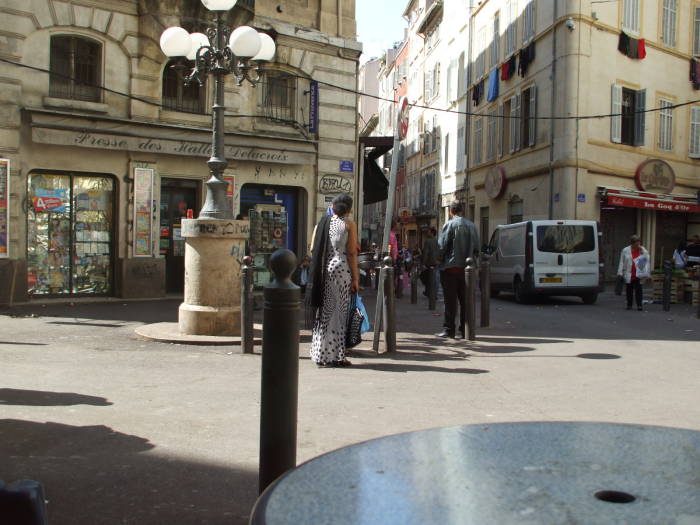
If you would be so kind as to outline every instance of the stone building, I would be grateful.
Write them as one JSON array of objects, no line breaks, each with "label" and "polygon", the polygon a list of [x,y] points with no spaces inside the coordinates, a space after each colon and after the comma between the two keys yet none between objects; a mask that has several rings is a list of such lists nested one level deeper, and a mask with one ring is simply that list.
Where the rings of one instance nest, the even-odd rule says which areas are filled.
[{"label": "stone building", "polygon": [[[197,0],[75,0],[6,0],[0,8],[0,115],[0,272],[0,303],[25,300],[29,297],[96,295],[127,297],[155,297],[182,290],[184,241],[180,234],[180,219],[191,213],[195,218],[204,200],[203,182],[208,178],[207,160],[210,155],[212,83],[183,85],[182,71],[159,50],[159,36],[167,26],[180,25],[192,33],[210,26],[214,16]],[[260,269],[273,249],[286,246],[300,255],[307,252],[313,226],[333,195],[344,191],[356,194],[357,98],[331,86],[355,90],[361,45],[356,41],[355,0],[296,0],[292,2],[242,0],[226,15],[229,26],[247,23],[276,40],[276,56],[265,66],[259,85],[238,84],[228,75],[225,86],[225,119],[228,195],[234,213],[251,216],[251,244]],[[257,282],[264,283],[268,276],[261,270]]]}]

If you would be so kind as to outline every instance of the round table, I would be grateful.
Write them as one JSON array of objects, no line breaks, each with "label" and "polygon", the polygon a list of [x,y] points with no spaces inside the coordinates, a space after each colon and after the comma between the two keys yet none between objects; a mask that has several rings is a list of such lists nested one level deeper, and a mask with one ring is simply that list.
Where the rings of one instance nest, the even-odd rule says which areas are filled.
[{"label": "round table", "polygon": [[260,496],[252,512],[250,524],[378,524],[557,524],[700,524],[700,432],[671,428],[601,423],[533,422],[449,427],[394,435],[346,447],[310,460],[283,475]]}]

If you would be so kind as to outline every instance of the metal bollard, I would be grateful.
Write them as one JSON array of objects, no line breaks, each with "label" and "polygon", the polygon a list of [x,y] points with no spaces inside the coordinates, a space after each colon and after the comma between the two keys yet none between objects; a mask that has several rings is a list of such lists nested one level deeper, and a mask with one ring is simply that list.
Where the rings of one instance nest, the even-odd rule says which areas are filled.
[{"label": "metal bollard", "polygon": [[664,276],[662,294],[662,303],[664,311],[670,311],[671,295],[672,274],[673,262],[672,260],[667,260],[663,262]]},{"label": "metal bollard", "polygon": [[44,525],[48,524],[45,495],[42,485],[35,481],[24,480],[12,482],[7,486],[0,480],[0,522],[15,525]]},{"label": "metal bollard", "polygon": [[378,272],[377,283],[377,300],[374,318],[373,333],[373,351],[379,353],[380,334],[381,334],[382,327],[384,295],[384,285],[385,273],[383,267],[380,266]]},{"label": "metal bollard", "polygon": [[254,337],[253,308],[252,293],[254,268],[252,264],[253,260],[250,256],[243,257],[243,264],[241,268],[241,348],[243,353],[254,354]]},{"label": "metal bollard", "polygon": [[403,298],[403,274],[400,269],[392,267],[393,281],[394,290],[396,298]]},{"label": "metal bollard", "polygon": [[490,323],[490,256],[487,254],[483,254],[480,261],[480,282],[481,298],[480,303],[481,307],[480,320],[480,327],[489,327]]},{"label": "metal bollard", "polygon": [[411,271],[410,275],[411,289],[411,304],[417,304],[418,300],[418,275],[417,268],[414,266]]},{"label": "metal bollard", "polygon": [[473,258],[470,257],[466,259],[465,277],[466,285],[466,310],[467,336],[468,340],[473,341],[475,340],[476,299],[476,266]]},{"label": "metal bollard", "polygon": [[383,270],[385,274],[384,289],[384,302],[383,306],[384,320],[385,350],[388,354],[396,351],[396,336],[394,288],[394,278],[395,274],[393,266],[393,262],[392,257],[388,256],[384,258],[384,266]]},{"label": "metal bollard", "polygon": [[431,266],[428,271],[428,298],[429,304],[428,306],[429,310],[436,310],[437,293],[436,272],[436,268],[433,266]]},{"label": "metal bollard", "polygon": [[259,484],[259,493],[263,492],[265,488],[286,471],[296,466],[299,340],[300,288],[292,283],[290,278],[297,264],[296,256],[290,250],[280,249],[273,253],[268,263],[275,280],[264,288],[264,311],[262,357]]}]

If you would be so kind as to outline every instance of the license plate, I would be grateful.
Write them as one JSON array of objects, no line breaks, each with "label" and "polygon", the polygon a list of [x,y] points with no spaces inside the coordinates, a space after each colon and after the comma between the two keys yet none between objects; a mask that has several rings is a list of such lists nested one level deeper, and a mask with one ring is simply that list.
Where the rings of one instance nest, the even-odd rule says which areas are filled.
[{"label": "license plate", "polygon": [[541,283],[561,283],[563,278],[559,277],[543,277],[545,278],[540,278],[539,281]]}]

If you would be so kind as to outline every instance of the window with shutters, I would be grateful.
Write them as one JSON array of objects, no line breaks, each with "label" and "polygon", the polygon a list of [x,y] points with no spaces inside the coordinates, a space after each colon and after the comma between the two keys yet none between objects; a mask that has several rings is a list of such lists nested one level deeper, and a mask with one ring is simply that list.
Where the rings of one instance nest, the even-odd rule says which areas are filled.
[{"label": "window with shutters", "polygon": [[666,46],[675,47],[676,43],[677,5],[677,0],[663,0],[662,23],[662,31],[661,40]]},{"label": "window with shutters", "polygon": [[476,58],[475,67],[475,74],[474,81],[478,81],[485,73],[486,49],[486,28],[482,27],[478,32],[477,41],[477,46],[476,51],[478,54]]},{"label": "window with shutters", "polygon": [[474,125],[474,149],[473,156],[474,160],[473,165],[477,165],[481,164],[482,160],[483,137],[482,134],[482,117],[476,117]]},{"label": "window with shutters", "polygon": [[507,26],[506,29],[506,40],[505,57],[508,57],[514,53],[516,49],[517,23],[518,18],[517,9],[517,0],[507,0],[506,5]]},{"label": "window with shutters", "polygon": [[692,106],[690,110],[691,112],[689,142],[689,156],[693,158],[700,158],[700,106]]},{"label": "window with shutters", "polygon": [[432,132],[433,130],[432,137],[432,145],[431,152],[435,152],[439,148],[440,136],[441,129],[439,125],[439,120],[437,115],[433,115]]},{"label": "window with shutters", "polygon": [[204,114],[206,111],[206,81],[203,77],[203,84],[201,87],[198,82],[191,82],[185,86],[182,67],[178,67],[179,61],[171,61],[166,66],[163,72],[162,87],[162,104],[164,109],[174,111],[199,114]]},{"label": "window with shutters", "polygon": [[509,152],[512,153],[519,151],[521,146],[521,103],[522,97],[520,93],[510,98],[509,140]]},{"label": "window with shutters", "polygon": [[449,133],[445,135],[444,146],[444,173],[451,173],[450,164],[450,153],[449,149],[450,145],[450,137]]},{"label": "window with shutters", "polygon": [[497,146],[497,132],[498,128],[497,115],[498,109],[493,107],[489,112],[487,127],[487,149],[486,160],[491,161],[495,159]]},{"label": "window with shutters", "polygon": [[503,118],[501,118],[500,131],[501,142],[499,145],[499,156],[503,156],[504,152],[512,152],[510,145],[511,143],[510,137],[512,105],[512,99],[507,99],[502,106],[502,112]]},{"label": "window with shutters", "polygon": [[517,223],[522,222],[523,218],[523,199],[516,195],[513,195],[508,204],[508,210],[509,224]]},{"label": "window with shutters", "polygon": [[696,57],[700,56],[700,7],[693,7],[693,55]]},{"label": "window with shutters", "polygon": [[622,29],[626,32],[635,34],[639,34],[640,10],[640,0],[622,0]]},{"label": "window with shutters", "polygon": [[433,99],[432,91],[433,82],[432,79],[432,73],[433,75],[432,68],[424,72],[424,100],[429,101]]},{"label": "window with shutters", "polygon": [[659,99],[659,105],[660,109],[659,114],[659,130],[658,135],[659,139],[658,144],[659,149],[665,151],[671,151],[673,148],[673,102],[665,99]]},{"label": "window with shutters", "polygon": [[423,143],[423,154],[426,155],[431,152],[433,131],[432,128],[432,123],[429,119],[424,122]]},{"label": "window with shutters", "polygon": [[99,42],[76,36],[58,35],[50,37],[50,66],[49,95],[53,97],[93,102],[99,102],[101,98],[101,61],[102,47]]},{"label": "window with shutters", "polygon": [[521,130],[521,144],[522,148],[534,146],[536,141],[536,127],[537,99],[536,94],[538,89],[534,85],[522,91],[521,100],[521,114],[522,116],[520,124]]},{"label": "window with shutters", "polygon": [[527,44],[534,38],[535,34],[535,0],[526,0],[527,2],[525,7],[523,11],[523,44]]},{"label": "window with shutters", "polygon": [[645,128],[646,90],[635,90],[623,87],[616,84],[612,86],[612,95],[611,114],[614,115],[611,119],[611,142],[635,146],[642,146],[645,142]]},{"label": "window with shutters", "polygon": [[[256,90],[258,98],[258,113],[272,121],[290,122],[295,119],[296,102],[296,83],[295,78],[284,72],[271,70],[263,72],[259,87]],[[384,112],[386,120],[388,117],[388,113]],[[385,119],[385,126],[390,126]]]},{"label": "window with shutters", "polygon": [[490,48],[490,66],[494,67],[499,65],[500,57],[500,14],[498,11],[494,16],[493,21],[492,34],[492,38]]}]

